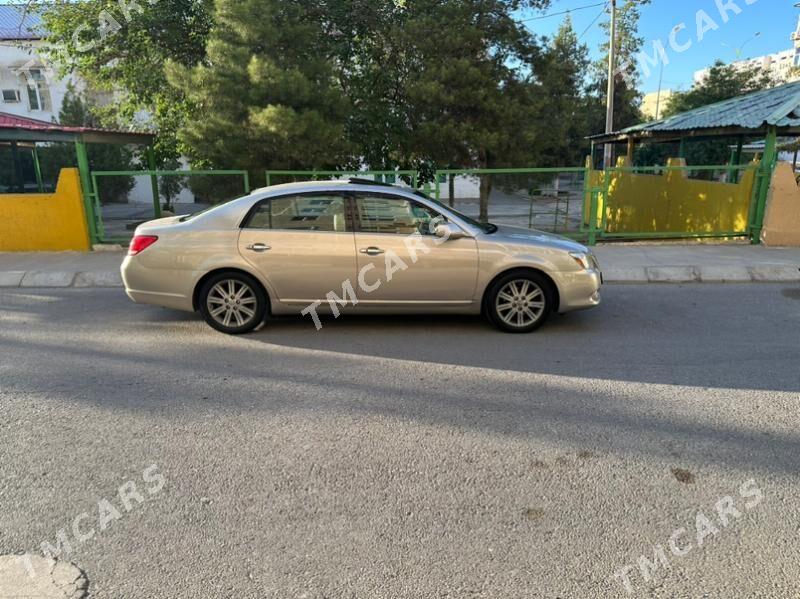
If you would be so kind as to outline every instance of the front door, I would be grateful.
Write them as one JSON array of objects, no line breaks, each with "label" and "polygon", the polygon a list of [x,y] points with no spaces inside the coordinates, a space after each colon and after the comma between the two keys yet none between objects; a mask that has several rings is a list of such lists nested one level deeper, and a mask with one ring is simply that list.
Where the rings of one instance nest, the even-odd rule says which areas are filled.
[{"label": "front door", "polygon": [[432,209],[411,199],[390,194],[356,192],[354,199],[355,243],[359,270],[357,292],[361,304],[428,304],[432,305],[465,304],[474,300],[478,268],[478,253],[476,239],[465,238],[443,241],[434,235],[432,222],[444,218]]},{"label": "front door", "polygon": [[286,304],[307,305],[318,300],[324,300],[331,290],[340,294],[345,281],[355,279],[356,262],[353,232],[346,225],[344,194],[335,192],[293,194],[265,199],[257,205],[242,228],[239,239],[239,250],[242,256],[261,273],[269,283],[278,300]]}]

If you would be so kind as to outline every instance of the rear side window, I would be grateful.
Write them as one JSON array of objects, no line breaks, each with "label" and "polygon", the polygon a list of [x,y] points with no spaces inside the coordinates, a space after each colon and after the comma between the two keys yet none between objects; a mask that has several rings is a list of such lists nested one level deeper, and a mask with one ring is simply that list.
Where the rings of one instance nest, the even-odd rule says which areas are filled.
[{"label": "rear side window", "polygon": [[323,195],[297,195],[274,198],[261,202],[251,214],[244,228],[250,229],[346,232],[345,205],[344,196],[333,194]]}]

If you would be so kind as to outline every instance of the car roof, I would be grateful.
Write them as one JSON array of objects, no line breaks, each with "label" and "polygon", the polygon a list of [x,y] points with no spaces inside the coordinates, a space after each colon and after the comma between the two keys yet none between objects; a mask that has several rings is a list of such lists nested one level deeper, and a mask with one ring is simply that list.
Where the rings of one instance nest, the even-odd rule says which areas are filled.
[{"label": "car roof", "polygon": [[316,180],[299,182],[295,182],[264,187],[254,190],[252,194],[262,194],[273,195],[277,193],[315,191],[330,189],[363,190],[377,192],[384,192],[391,191],[409,193],[413,193],[414,189],[366,179],[352,177],[347,179]]}]

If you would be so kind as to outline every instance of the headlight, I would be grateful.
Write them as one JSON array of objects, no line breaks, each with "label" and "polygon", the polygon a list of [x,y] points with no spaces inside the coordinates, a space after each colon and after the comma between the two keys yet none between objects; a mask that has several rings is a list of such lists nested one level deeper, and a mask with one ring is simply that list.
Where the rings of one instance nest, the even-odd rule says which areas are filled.
[{"label": "headlight", "polygon": [[582,252],[570,252],[569,254],[583,269],[587,270],[591,270],[594,266],[594,262],[591,256],[586,253]]}]

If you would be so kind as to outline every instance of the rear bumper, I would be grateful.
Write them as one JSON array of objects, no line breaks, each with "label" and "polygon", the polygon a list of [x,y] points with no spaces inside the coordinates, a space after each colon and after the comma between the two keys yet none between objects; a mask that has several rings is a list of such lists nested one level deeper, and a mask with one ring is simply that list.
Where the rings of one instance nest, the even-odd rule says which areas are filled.
[{"label": "rear bumper", "polygon": [[156,305],[186,311],[194,311],[192,296],[196,279],[194,271],[181,270],[148,268],[140,263],[136,256],[127,256],[123,262],[120,270],[126,293],[131,300],[137,303]]},{"label": "rear bumper", "polygon": [[597,269],[569,273],[561,273],[558,283],[560,298],[559,309],[560,313],[589,309],[600,305],[601,301],[602,273]]}]

